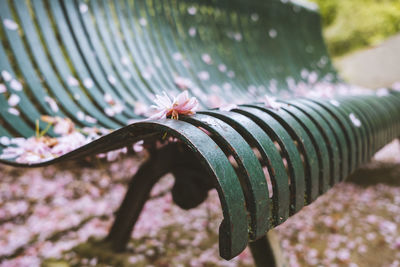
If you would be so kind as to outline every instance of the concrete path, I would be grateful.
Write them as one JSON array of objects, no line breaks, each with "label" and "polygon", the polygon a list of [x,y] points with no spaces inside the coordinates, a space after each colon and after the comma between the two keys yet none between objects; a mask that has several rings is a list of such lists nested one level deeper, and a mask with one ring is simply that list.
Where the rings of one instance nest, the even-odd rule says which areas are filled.
[{"label": "concrete path", "polygon": [[400,34],[394,36],[377,46],[355,52],[351,54],[335,60],[335,64],[339,71],[342,77],[351,83],[371,88],[387,87],[392,85],[395,82],[400,81]]}]

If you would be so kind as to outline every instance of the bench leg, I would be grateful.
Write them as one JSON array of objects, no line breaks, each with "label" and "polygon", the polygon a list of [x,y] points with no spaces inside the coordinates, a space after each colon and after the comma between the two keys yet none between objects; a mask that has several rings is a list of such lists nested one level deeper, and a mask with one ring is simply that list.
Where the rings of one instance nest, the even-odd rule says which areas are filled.
[{"label": "bench leg", "polygon": [[144,163],[142,165],[132,179],[130,183],[126,194],[123,201],[116,214],[115,220],[109,233],[105,240],[106,244],[109,245],[112,250],[116,252],[120,252],[124,250],[129,240],[134,226],[143,208],[145,203],[149,198],[150,192],[154,185],[160,178],[169,172],[171,163],[169,147],[156,152]]},{"label": "bench leg", "polygon": [[255,266],[260,267],[282,267],[289,266],[286,259],[283,256],[279,242],[279,241],[274,230],[270,230],[265,236],[255,241],[249,243],[249,247],[251,251],[254,260]]},{"label": "bench leg", "polygon": [[153,152],[151,157],[141,166],[130,182],[128,189],[123,201],[116,214],[115,220],[108,235],[104,241],[107,246],[116,252],[120,252],[124,250],[131,236],[131,233],[145,203],[148,199],[152,188],[165,174],[172,173],[175,179],[174,185],[171,191],[174,202],[183,209],[190,209],[199,205],[207,198],[208,192],[214,186],[212,177],[199,166],[198,161],[192,152],[175,143],[167,145],[159,150]]}]

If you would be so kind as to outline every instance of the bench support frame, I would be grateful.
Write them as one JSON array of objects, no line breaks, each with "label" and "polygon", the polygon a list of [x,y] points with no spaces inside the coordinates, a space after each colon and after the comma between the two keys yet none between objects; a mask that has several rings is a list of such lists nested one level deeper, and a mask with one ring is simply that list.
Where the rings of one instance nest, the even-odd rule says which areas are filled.
[{"label": "bench support frame", "polygon": [[137,172],[132,178],[125,196],[116,214],[115,220],[108,235],[104,241],[114,252],[120,252],[124,250],[129,240],[135,224],[146,202],[150,197],[150,193],[154,185],[165,175],[169,173],[173,174],[175,181],[172,191],[173,202],[182,208],[187,210],[195,207],[205,201],[208,195],[208,191],[214,187],[214,182],[212,177],[199,165],[194,153],[190,151],[181,144],[177,143],[171,143],[159,149],[151,149],[150,157],[140,166]]},{"label": "bench support frame", "polygon": [[[194,157],[187,151],[183,151],[179,144],[172,144],[151,152],[151,156],[140,166],[137,172],[130,181],[127,192],[116,214],[115,220],[108,235],[103,242],[106,246],[114,252],[123,252],[126,248],[135,225],[146,202],[150,197],[150,193],[154,185],[166,174],[171,173],[175,176],[175,185],[172,191],[173,197],[175,202],[184,209],[189,209],[195,207],[207,198],[207,193],[213,186],[212,179],[208,177],[207,173],[201,171]],[[262,238],[249,243],[249,247],[253,256],[254,260],[256,266],[261,267],[287,266],[280,250],[280,244],[273,229]],[[195,180],[196,195],[193,200],[193,190],[190,194],[190,198],[176,199],[181,192],[175,187],[181,181],[187,182],[193,175],[201,177],[201,183],[197,180]],[[177,154],[177,149],[181,151]]]},{"label": "bench support frame", "polygon": [[143,163],[129,183],[128,189],[122,202],[116,214],[115,220],[108,235],[105,240],[114,252],[120,252],[124,251],[128,243],[135,224],[146,202],[149,198],[151,190],[155,184],[159,181],[161,177],[169,172],[171,164],[171,157],[168,156],[170,152],[168,148],[165,148],[151,154],[150,158]]}]

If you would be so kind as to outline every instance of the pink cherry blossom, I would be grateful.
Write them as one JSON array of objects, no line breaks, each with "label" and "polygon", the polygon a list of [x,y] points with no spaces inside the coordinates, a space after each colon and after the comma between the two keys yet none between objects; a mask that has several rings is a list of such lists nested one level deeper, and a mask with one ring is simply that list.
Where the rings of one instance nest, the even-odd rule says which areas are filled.
[{"label": "pink cherry blossom", "polygon": [[123,104],[113,98],[110,93],[105,93],[103,97],[105,101],[109,106],[104,108],[104,112],[109,116],[112,117],[116,115],[114,114],[120,114],[124,109],[125,108]]},{"label": "pink cherry blossom", "polygon": [[226,72],[227,70],[227,66],[224,64],[219,64],[218,66],[218,70],[222,72]]},{"label": "pink cherry blossom", "polygon": [[12,107],[16,106],[20,102],[20,98],[19,96],[15,94],[11,94],[8,100],[8,104]]},{"label": "pink cherry blossom", "polygon": [[231,110],[236,108],[239,107],[235,104],[225,104],[227,105],[223,105],[219,107],[219,110],[224,111],[231,111]]},{"label": "pink cherry blossom", "polygon": [[134,112],[135,114],[140,116],[142,115],[147,116],[148,112],[149,114],[149,109],[148,105],[145,104],[145,103],[137,101],[136,103],[135,101],[134,108]]},{"label": "pink cherry blossom", "polygon": [[152,106],[156,111],[157,113],[150,117],[150,119],[162,119],[171,116],[172,119],[179,119],[179,115],[191,115],[195,114],[199,104],[196,98],[194,97],[189,98],[188,91],[184,91],[177,96],[172,98],[172,101],[165,91],[162,96],[156,94],[156,99],[153,101],[157,104]]},{"label": "pink cherry blossom", "polygon": [[14,139],[10,142],[17,146],[10,146],[4,149],[3,152],[0,156],[0,158],[5,159],[11,159],[16,158],[16,161],[20,163],[34,163],[42,161],[48,159],[55,157],[51,152],[50,146],[56,145],[57,140],[53,138],[47,137],[32,137],[27,139],[19,138]]},{"label": "pink cherry blossom", "polygon": [[381,97],[390,95],[390,93],[389,89],[385,88],[379,88],[378,90],[377,88],[376,95],[379,97]]},{"label": "pink cherry blossom", "polygon": [[52,98],[48,96],[45,96],[44,100],[48,103],[50,107],[53,112],[58,112],[59,110],[59,108],[56,101]]},{"label": "pink cherry blossom", "polygon": [[197,31],[198,30],[194,27],[190,27],[188,31],[188,32],[191,37],[194,37],[196,35]]},{"label": "pink cherry blossom", "polygon": [[275,110],[279,110],[283,105],[282,103],[277,102],[275,97],[270,97],[272,96],[265,95],[263,99],[262,100],[267,108],[270,108]]},{"label": "pink cherry blossom", "polygon": [[203,61],[207,64],[212,64],[212,59],[210,55],[206,53],[204,55],[203,53],[201,57]]},{"label": "pink cherry blossom", "polygon": [[103,153],[98,155],[99,158],[106,158],[108,162],[109,161],[114,161],[119,158],[122,154],[126,154],[127,153],[127,149],[125,146],[124,148],[113,150],[106,153]]},{"label": "pink cherry blossom", "polygon": [[136,142],[133,146],[133,150],[138,153],[138,152],[142,152],[144,150],[143,143],[144,145],[144,141],[143,140]]},{"label": "pink cherry blossom", "polygon": [[42,121],[53,124],[53,129],[56,134],[62,135],[66,135],[71,133],[75,131],[75,127],[74,124],[71,119],[67,118],[55,117],[45,116],[43,116],[41,117]]},{"label": "pink cherry blossom", "polygon": [[22,91],[23,87],[21,83],[17,80],[13,79],[12,81],[11,79],[10,86],[11,88],[16,91]]},{"label": "pink cherry blossom", "polygon": [[361,127],[361,122],[354,113],[350,113],[349,116],[350,119],[354,126],[359,127]]},{"label": "pink cherry blossom", "polygon": [[184,89],[188,89],[192,87],[192,81],[189,79],[184,77],[178,76],[177,75],[174,79],[174,83],[181,89],[186,90]]},{"label": "pink cherry blossom", "polygon": [[10,19],[7,19],[7,18],[3,20],[3,23],[6,28],[10,30],[17,30],[19,27],[19,25],[14,21]]},{"label": "pink cherry blossom", "polygon": [[74,132],[58,138],[57,139],[57,144],[52,147],[51,148],[51,152],[53,155],[60,156],[72,151],[86,144],[87,140],[85,136],[79,132]]},{"label": "pink cherry blossom", "polygon": [[396,91],[400,92],[400,82],[395,82],[394,84],[393,82],[392,88]]},{"label": "pink cherry blossom", "polygon": [[[18,162],[31,164],[50,160],[63,155],[72,151],[99,138],[100,137],[111,132],[110,130],[102,128],[99,129],[95,127],[86,127],[82,129],[76,129],[74,123],[68,118],[41,116],[42,121],[46,122],[53,126],[53,131],[60,136],[53,138],[46,136],[41,136],[37,132],[37,136],[28,138],[18,138],[10,139],[6,137],[1,137],[0,139],[3,145],[9,146],[2,151],[0,157],[2,159],[14,159]],[[126,147],[98,155],[99,158],[105,158],[109,161],[115,160],[128,151]],[[142,151],[143,147],[140,149],[141,144],[139,143],[134,147],[138,150]]]},{"label": "pink cherry blossom", "polygon": [[7,92],[7,88],[4,84],[0,83],[0,94]]}]

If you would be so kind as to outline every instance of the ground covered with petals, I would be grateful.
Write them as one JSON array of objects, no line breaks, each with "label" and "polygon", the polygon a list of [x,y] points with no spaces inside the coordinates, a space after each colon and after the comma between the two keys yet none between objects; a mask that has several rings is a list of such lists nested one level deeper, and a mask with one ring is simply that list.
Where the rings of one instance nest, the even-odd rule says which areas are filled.
[{"label": "ground covered with petals", "polygon": [[[147,203],[134,232],[126,253],[116,254],[103,252],[97,253],[90,244],[106,236],[112,222],[113,216],[124,194],[130,177],[136,172],[139,160],[130,156],[112,163],[72,163],[37,169],[18,169],[1,165],[0,170],[0,266],[99,266],[253,266],[250,252],[246,250],[232,261],[226,262],[218,257],[218,226],[221,219],[218,198],[215,192],[211,192],[207,201],[195,209],[184,211],[173,204],[169,190],[173,182],[172,176],[166,176],[153,190],[151,200]],[[281,239],[281,245],[290,266],[400,266],[400,152],[400,143],[394,142],[376,155],[376,160],[363,168],[350,178],[349,182],[338,185],[275,230]]]}]

